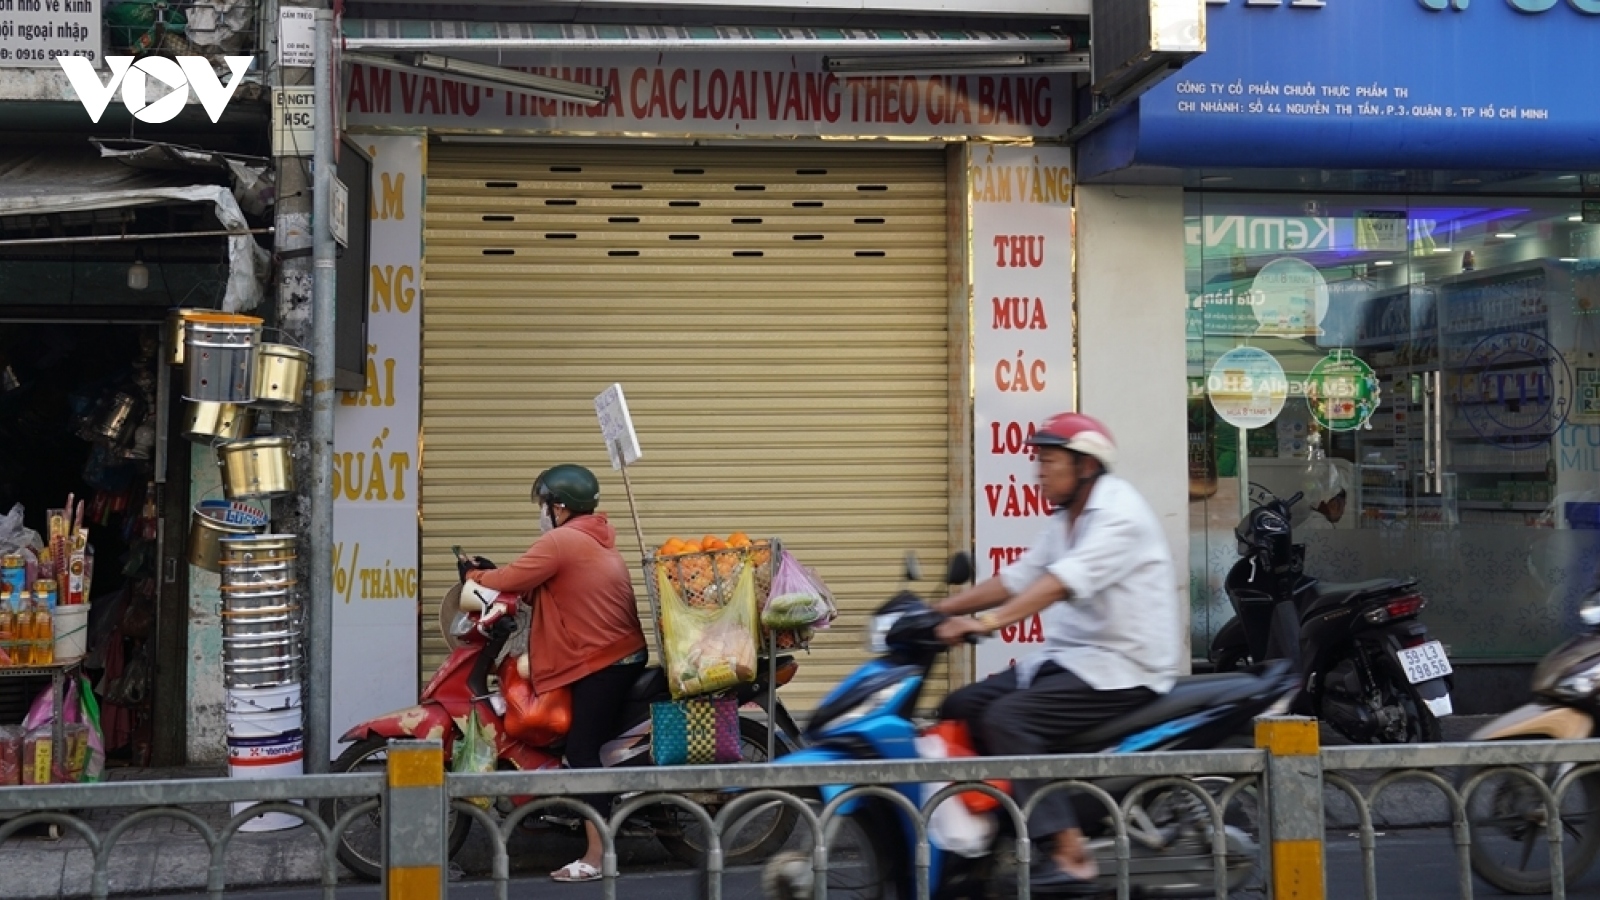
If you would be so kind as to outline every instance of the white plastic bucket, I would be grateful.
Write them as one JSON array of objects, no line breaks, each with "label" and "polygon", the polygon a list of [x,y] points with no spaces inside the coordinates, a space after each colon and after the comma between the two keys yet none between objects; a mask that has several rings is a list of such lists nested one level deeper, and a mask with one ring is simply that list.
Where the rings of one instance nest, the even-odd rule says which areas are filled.
[{"label": "white plastic bucket", "polygon": [[301,684],[296,683],[260,688],[228,688],[225,709],[229,716],[239,713],[253,713],[295,710],[299,710],[302,705]]},{"label": "white plastic bucket", "polygon": [[[245,779],[278,778],[303,774],[303,738],[300,707],[275,710],[226,713],[229,777]],[[255,832],[284,830],[303,824],[298,817],[278,812],[265,812],[241,825],[240,831]],[[236,815],[254,806],[249,802],[232,803],[231,812]]]},{"label": "white plastic bucket", "polygon": [[69,605],[58,605],[52,609],[54,642],[54,659],[57,664],[82,659],[87,654],[89,603]]}]

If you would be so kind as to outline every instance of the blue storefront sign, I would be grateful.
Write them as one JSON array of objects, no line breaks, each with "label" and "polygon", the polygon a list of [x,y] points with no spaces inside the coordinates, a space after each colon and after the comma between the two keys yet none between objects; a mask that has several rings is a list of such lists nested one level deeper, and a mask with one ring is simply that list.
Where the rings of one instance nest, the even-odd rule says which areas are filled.
[{"label": "blue storefront sign", "polygon": [[1600,170],[1600,106],[1593,87],[1600,54],[1600,0],[1258,0],[1214,1],[1208,8],[1208,51],[1137,100],[1137,107],[1080,143],[1080,173],[1090,178],[1134,166],[1183,168],[1261,167]]}]

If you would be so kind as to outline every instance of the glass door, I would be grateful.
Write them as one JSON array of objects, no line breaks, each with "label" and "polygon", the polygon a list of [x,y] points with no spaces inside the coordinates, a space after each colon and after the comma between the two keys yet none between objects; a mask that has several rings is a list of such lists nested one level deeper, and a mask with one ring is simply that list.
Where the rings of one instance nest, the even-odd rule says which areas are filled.
[{"label": "glass door", "polygon": [[1188,239],[1192,599],[1197,653],[1232,614],[1220,585],[1237,554],[1231,530],[1252,501],[1266,495],[1308,494],[1296,510],[1296,536],[1307,547],[1306,572],[1328,582],[1417,577],[1430,604],[1424,620],[1458,659],[1536,659],[1573,631],[1577,601],[1595,583],[1600,565],[1600,221],[1586,222],[1582,200],[1200,193],[1188,196]]}]

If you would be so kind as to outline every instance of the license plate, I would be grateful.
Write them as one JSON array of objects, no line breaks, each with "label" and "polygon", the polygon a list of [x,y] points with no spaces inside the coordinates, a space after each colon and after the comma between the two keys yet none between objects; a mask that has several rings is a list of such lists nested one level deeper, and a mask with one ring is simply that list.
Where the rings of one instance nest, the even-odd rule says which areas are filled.
[{"label": "license plate", "polygon": [[1398,657],[1411,684],[1416,684],[1450,675],[1453,671],[1441,641],[1430,641],[1416,647],[1399,650]]}]

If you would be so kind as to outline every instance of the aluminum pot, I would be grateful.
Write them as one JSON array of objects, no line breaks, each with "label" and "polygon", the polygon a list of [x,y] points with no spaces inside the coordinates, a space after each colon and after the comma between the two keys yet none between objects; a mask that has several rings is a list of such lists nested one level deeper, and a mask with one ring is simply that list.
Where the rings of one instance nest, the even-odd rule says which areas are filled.
[{"label": "aluminum pot", "polygon": [[292,633],[285,633],[273,636],[253,637],[223,637],[223,658],[225,662],[246,663],[258,663],[290,658],[297,655],[297,635]]},{"label": "aluminum pot", "polygon": [[220,441],[238,441],[246,438],[253,432],[255,417],[254,409],[241,405],[208,401],[190,401],[187,405],[186,424],[183,437],[192,442],[209,446]]},{"label": "aluminum pot", "polygon": [[223,605],[225,609],[243,612],[287,608],[295,604],[296,598],[289,586],[259,586],[241,587],[223,586],[222,591]]},{"label": "aluminum pot", "polygon": [[255,361],[261,326],[260,318],[233,314],[203,313],[189,316],[185,321],[185,364],[186,376],[184,397],[189,400],[246,403],[253,399]]},{"label": "aluminum pot", "polygon": [[292,611],[264,611],[246,613],[241,611],[223,610],[222,619],[224,639],[247,638],[254,640],[291,639],[298,634],[296,618]]},{"label": "aluminum pot", "polygon": [[206,310],[187,308],[176,308],[169,311],[166,321],[168,347],[167,364],[174,366],[183,366],[185,361],[185,348],[187,333],[187,321],[193,316],[206,314]]},{"label": "aluminum pot", "polygon": [[132,435],[142,415],[144,404],[142,399],[130,391],[118,391],[105,405],[94,427],[94,432],[97,436],[105,439],[113,444],[120,444]]},{"label": "aluminum pot", "polygon": [[267,437],[226,443],[218,446],[217,452],[223,471],[222,481],[225,495],[228,499],[253,498],[272,498],[292,495],[295,491],[290,437]]},{"label": "aluminum pot", "polygon": [[300,408],[312,357],[308,351],[284,344],[263,343],[258,347],[252,405],[273,410],[292,410]]},{"label": "aluminum pot", "polygon": [[265,662],[253,663],[234,663],[224,660],[224,680],[226,688],[268,687],[299,683],[299,657],[291,656]]},{"label": "aluminum pot", "polygon": [[297,615],[299,608],[297,601],[291,597],[263,598],[256,598],[238,602],[233,597],[224,597],[222,613],[226,615]]},{"label": "aluminum pot", "polygon": [[251,590],[267,588],[285,588],[295,583],[293,556],[261,562],[249,561],[223,560],[222,567],[222,590],[236,589]]},{"label": "aluminum pot", "polygon": [[228,521],[212,514],[215,508],[208,508],[203,504],[197,504],[193,509],[187,547],[189,564],[213,572],[222,572],[222,542],[228,539],[253,536],[265,530],[268,525],[264,520],[260,525]]}]

